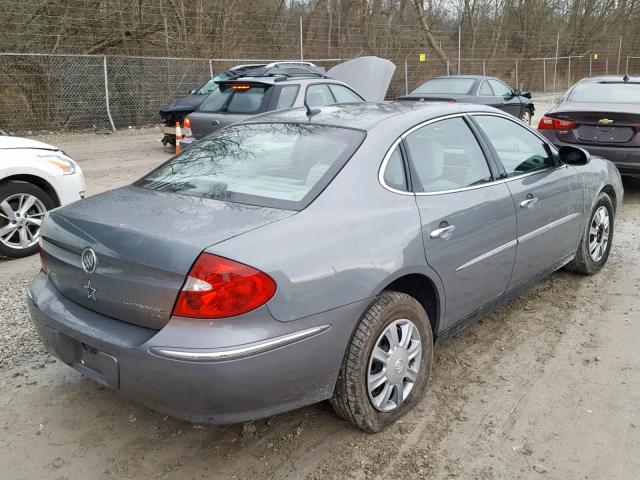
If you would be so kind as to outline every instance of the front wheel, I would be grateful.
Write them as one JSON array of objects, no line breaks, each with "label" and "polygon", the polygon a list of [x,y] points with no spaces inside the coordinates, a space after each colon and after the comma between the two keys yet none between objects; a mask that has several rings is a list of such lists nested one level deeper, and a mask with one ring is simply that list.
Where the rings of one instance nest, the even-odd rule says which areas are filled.
[{"label": "front wheel", "polygon": [[602,269],[608,259],[613,239],[614,219],[615,214],[610,197],[605,193],[601,193],[598,198],[590,214],[589,219],[584,228],[579,246],[575,257],[567,266],[567,270],[580,274],[589,275],[596,273]]},{"label": "front wheel", "polygon": [[378,432],[410,410],[423,395],[432,367],[433,340],[429,319],[422,306],[414,298],[402,293],[386,291],[379,296],[360,320],[345,356],[331,402],[337,414],[366,432]]},{"label": "front wheel", "polygon": [[11,258],[21,258],[35,253],[38,249],[38,243],[40,236],[40,225],[47,211],[55,207],[54,202],[48,194],[40,188],[30,183],[15,181],[9,181],[0,185],[0,256]]}]

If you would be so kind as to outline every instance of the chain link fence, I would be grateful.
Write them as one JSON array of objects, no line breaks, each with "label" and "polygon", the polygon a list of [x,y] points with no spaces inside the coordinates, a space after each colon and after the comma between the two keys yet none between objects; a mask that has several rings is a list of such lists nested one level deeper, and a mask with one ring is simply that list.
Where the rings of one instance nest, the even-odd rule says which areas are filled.
[{"label": "chain link fence", "polygon": [[[161,106],[184,96],[217,74],[235,65],[246,63],[267,63],[275,59],[223,59],[31,54],[0,53],[0,129],[11,131],[112,128],[114,129],[154,124],[160,121],[158,111]],[[500,78],[515,88],[536,92],[560,93],[582,77],[593,75],[640,72],[640,56],[630,56],[614,59],[582,56],[523,59],[455,59],[446,63],[431,59],[420,60],[419,54],[408,58],[390,58],[397,66],[387,97],[392,100],[411,91],[428,79],[438,75],[469,74],[483,74]],[[308,59],[328,69],[341,59]]]}]

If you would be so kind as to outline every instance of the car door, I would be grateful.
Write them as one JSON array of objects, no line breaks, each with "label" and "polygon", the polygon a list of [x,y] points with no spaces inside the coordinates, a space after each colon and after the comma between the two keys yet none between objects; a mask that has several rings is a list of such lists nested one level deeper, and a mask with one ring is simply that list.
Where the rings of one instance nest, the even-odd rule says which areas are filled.
[{"label": "car door", "polygon": [[583,194],[574,167],[560,164],[552,150],[541,137],[511,118],[489,114],[474,114],[472,117],[486,137],[500,163],[499,167],[504,169],[505,182],[512,194],[516,211],[518,244],[510,288],[520,285],[528,279],[575,253],[583,224],[582,213]]},{"label": "car door", "polygon": [[519,97],[515,95],[512,89],[501,81],[494,79],[487,80],[496,96],[496,103],[494,106],[519,118],[521,117],[522,107]]},{"label": "car door", "polygon": [[508,284],[515,256],[516,236],[515,214],[510,192],[505,183],[494,181],[496,172],[492,170],[466,116],[461,114],[429,122],[411,130],[404,137],[403,142],[409,162],[413,188],[421,217],[425,254],[428,263],[440,276],[446,290],[445,327],[450,326],[504,293]]}]

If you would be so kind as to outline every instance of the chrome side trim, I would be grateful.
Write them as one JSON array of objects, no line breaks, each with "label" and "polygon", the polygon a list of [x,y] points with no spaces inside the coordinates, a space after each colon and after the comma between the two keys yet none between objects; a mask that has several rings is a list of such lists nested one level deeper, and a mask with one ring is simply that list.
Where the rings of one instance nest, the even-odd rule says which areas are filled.
[{"label": "chrome side trim", "polygon": [[581,215],[581,213],[574,213],[567,216],[563,217],[541,227],[526,234],[517,238],[519,244],[531,239],[556,227],[573,219]]},{"label": "chrome side trim", "polygon": [[499,246],[471,260],[456,268],[456,272],[460,271],[485,260],[502,252],[514,247],[518,244],[518,241],[515,239],[507,243]]},{"label": "chrome side trim", "polygon": [[238,359],[265,352],[320,334],[330,329],[332,325],[321,325],[289,334],[273,338],[244,346],[229,349],[215,350],[191,349],[181,349],[169,347],[153,347],[149,349],[150,353],[170,359],[195,362],[212,362]]}]

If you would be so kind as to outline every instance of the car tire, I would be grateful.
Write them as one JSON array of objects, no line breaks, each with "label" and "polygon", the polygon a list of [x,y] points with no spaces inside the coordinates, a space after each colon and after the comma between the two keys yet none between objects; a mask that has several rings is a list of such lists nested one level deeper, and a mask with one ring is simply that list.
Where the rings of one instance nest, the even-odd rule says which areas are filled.
[{"label": "car tire", "polygon": [[523,123],[530,126],[532,122],[532,115],[531,110],[527,108],[523,113],[522,113],[520,118]]},{"label": "car tire", "polygon": [[608,259],[613,239],[614,227],[614,220],[615,212],[610,197],[605,193],[601,193],[598,198],[590,214],[583,230],[581,239],[575,257],[566,267],[567,270],[576,273],[586,275],[591,275],[600,271],[606,263]]},{"label": "car tire", "polygon": [[[352,337],[341,367],[333,395],[330,401],[337,414],[362,430],[372,433],[378,432],[408,412],[422,397],[431,373],[433,352],[433,340],[429,318],[420,303],[410,296],[399,292],[385,291],[378,296],[361,318]],[[395,330],[398,342],[395,350],[388,340]],[[373,386],[388,374],[387,381],[371,391],[368,387],[369,383]],[[390,368],[386,368],[378,359],[381,353]],[[394,385],[402,385],[403,397],[398,397],[399,389]],[[389,350],[384,350],[386,344]],[[385,402],[385,396],[390,398]]]},{"label": "car tire", "polygon": [[[8,181],[0,185],[0,205],[7,204],[13,212],[18,211],[18,203],[22,195],[25,200],[30,197],[36,198],[32,207],[27,210],[28,217],[23,217],[26,222],[19,226],[21,219],[12,217],[5,207],[0,207],[0,256],[10,258],[19,258],[28,256],[38,252],[38,240],[40,233],[40,228],[32,222],[44,219],[44,214],[56,206],[52,198],[43,190],[37,186],[27,182],[17,181]],[[29,247],[19,247],[20,233],[22,228],[28,230]],[[26,219],[31,218],[31,223]],[[12,220],[18,222],[12,224]]]}]

